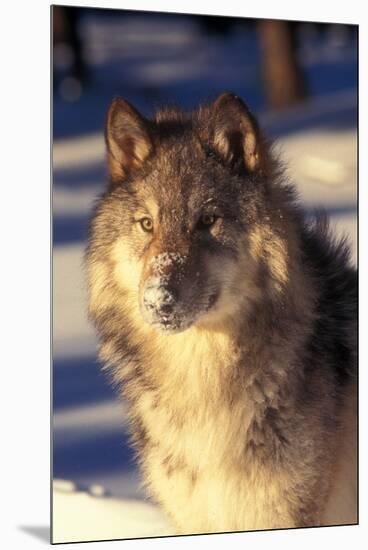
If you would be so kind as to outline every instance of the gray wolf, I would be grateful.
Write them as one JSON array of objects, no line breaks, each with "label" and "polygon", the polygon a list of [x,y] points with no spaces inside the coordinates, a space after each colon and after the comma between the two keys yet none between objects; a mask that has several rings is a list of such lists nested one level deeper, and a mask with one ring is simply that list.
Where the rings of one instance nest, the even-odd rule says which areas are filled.
[{"label": "gray wolf", "polygon": [[100,357],[129,406],[132,437],[147,490],[169,515],[178,533],[207,533],[356,523],[356,397],[357,275],[350,263],[347,242],[334,240],[325,217],[307,218],[275,152],[248,108],[240,98],[228,92],[190,114],[176,108],[162,108],[149,120],[123,99],[114,99],[107,115],[106,137],[109,184],[93,214],[86,257],[89,289],[89,310],[100,339]]}]

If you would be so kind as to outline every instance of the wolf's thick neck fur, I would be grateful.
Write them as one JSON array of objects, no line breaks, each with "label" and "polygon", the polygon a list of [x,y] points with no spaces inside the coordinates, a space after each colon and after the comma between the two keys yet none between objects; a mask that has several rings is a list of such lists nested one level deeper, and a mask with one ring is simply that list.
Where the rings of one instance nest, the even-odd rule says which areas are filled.
[{"label": "wolf's thick neck fur", "polygon": [[[205,318],[179,334],[162,334],[143,321],[138,306],[138,269],[135,262],[128,262],[129,252],[108,226],[119,191],[115,189],[100,203],[91,227],[91,239],[87,255],[90,292],[90,312],[99,332],[102,358],[129,404],[133,443],[137,450],[145,482],[151,494],[167,511],[180,533],[213,532],[303,526],[356,521],[355,508],[330,512],[327,504],[336,490],[341,501],[348,500],[342,483],[354,485],[354,461],[343,463],[341,449],[345,428],[354,440],[351,389],[354,385],[356,280],[354,270],[349,266],[347,245],[333,241],[325,221],[309,225],[279,176],[269,197],[271,213],[248,229],[247,254],[239,254],[239,288],[243,289],[238,302],[223,318]],[[259,162],[253,144],[248,145],[249,162]]]}]

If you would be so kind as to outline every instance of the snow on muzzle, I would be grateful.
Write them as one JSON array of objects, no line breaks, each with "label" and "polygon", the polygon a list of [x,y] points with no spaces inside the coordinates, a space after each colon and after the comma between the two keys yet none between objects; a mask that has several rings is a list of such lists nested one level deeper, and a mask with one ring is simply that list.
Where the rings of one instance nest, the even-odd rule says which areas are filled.
[{"label": "snow on muzzle", "polygon": [[187,271],[188,263],[188,257],[174,252],[166,252],[153,257],[150,261],[147,272],[148,276],[144,283],[141,296],[141,309],[144,319],[150,324],[166,332],[174,332],[182,328],[185,323],[187,306],[186,308],[186,303],[189,298],[186,279],[188,275]]},{"label": "snow on muzzle", "polygon": [[171,333],[180,332],[192,325],[195,320],[212,306],[215,300],[215,296],[207,295],[207,288],[205,272],[192,258],[176,253],[164,252],[151,259],[147,271],[147,277],[141,290],[141,310],[144,320],[151,325],[161,331]]}]

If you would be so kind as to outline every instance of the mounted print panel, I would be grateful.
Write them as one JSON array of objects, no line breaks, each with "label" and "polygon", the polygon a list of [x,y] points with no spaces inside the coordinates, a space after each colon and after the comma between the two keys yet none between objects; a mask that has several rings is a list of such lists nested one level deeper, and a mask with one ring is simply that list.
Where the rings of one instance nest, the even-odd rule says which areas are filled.
[{"label": "mounted print panel", "polygon": [[54,6],[52,12],[53,112],[53,429],[52,540],[61,543],[357,524],[357,94],[357,25]]}]

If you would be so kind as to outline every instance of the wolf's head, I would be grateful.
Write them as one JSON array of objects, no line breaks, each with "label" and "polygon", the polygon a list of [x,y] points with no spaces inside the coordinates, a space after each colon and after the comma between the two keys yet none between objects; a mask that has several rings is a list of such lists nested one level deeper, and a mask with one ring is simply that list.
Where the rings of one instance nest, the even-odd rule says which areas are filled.
[{"label": "wolf's head", "polygon": [[176,108],[159,111],[152,120],[145,119],[128,103],[121,99],[114,100],[107,115],[106,138],[111,186],[101,200],[91,227],[90,261],[93,265],[92,282],[95,307],[99,307],[98,289],[115,288],[115,305],[121,300],[140,321],[167,333],[180,332],[194,324],[206,326],[219,323],[254,301],[265,288],[265,275],[276,285],[282,285],[287,277],[287,252],[283,234],[285,227],[280,205],[285,203],[285,189],[277,186],[278,172],[265,141],[261,136],[256,121],[240,98],[225,92],[212,104],[188,115]]}]

